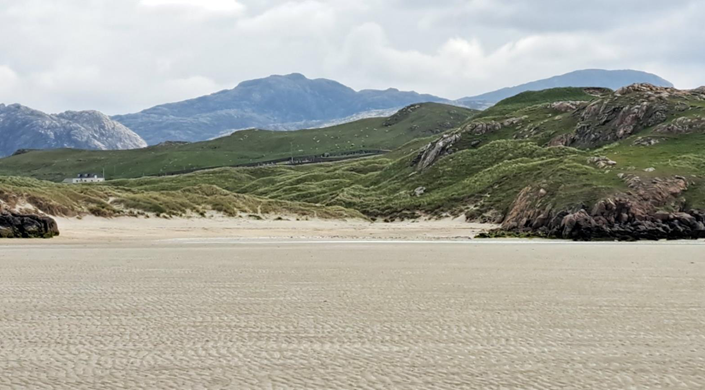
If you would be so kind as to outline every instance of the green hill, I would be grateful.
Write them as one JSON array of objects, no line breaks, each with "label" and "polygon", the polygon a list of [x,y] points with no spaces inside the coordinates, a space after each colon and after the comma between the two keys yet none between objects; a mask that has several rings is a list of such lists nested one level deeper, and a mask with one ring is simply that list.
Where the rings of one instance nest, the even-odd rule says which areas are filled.
[{"label": "green hill", "polygon": [[[546,91],[512,99],[499,107],[513,106],[512,110],[486,113],[441,134],[425,138],[415,138],[390,153],[368,159],[302,166],[277,166],[215,169],[177,176],[114,180],[103,186],[79,186],[80,191],[93,191],[91,196],[108,205],[115,214],[132,209],[150,211],[159,206],[161,213],[203,212],[214,208],[207,202],[190,202],[172,208],[175,200],[161,204],[156,199],[164,194],[173,199],[207,191],[299,204],[355,210],[370,218],[399,219],[466,215],[469,220],[502,223],[504,234],[522,234],[579,239],[688,238],[705,237],[705,90],[685,91],[636,84],[618,91],[586,90],[579,92]],[[52,199],[75,198],[66,191],[78,191],[76,187],[51,184],[55,198],[45,195],[28,203],[40,203],[50,210],[63,203]],[[0,194],[0,199],[16,199],[39,193],[16,184],[12,193]],[[135,197],[143,202],[127,202],[123,199]],[[405,121],[402,115],[387,123]],[[42,182],[33,182],[35,187],[43,187]]]},{"label": "green hill", "polygon": [[327,128],[286,132],[282,131],[250,130],[236,132],[229,136],[210,141],[187,144],[168,143],[143,149],[120,151],[92,151],[67,149],[32,151],[0,160],[0,175],[27,176],[50,181],[59,181],[82,172],[106,173],[107,179],[124,178],[170,174],[205,168],[242,165],[290,158],[330,154],[333,158],[347,153],[365,150],[392,150],[416,138],[431,136],[455,128],[469,119],[478,112],[472,110],[439,104],[429,103],[410,106],[388,118],[371,118]]}]

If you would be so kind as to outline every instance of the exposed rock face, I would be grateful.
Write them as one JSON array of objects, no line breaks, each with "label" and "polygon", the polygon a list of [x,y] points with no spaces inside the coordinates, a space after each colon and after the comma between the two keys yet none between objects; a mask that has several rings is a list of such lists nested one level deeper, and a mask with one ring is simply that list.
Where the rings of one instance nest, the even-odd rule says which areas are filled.
[{"label": "exposed rock face", "polygon": [[444,135],[439,139],[429,144],[422,149],[419,154],[412,163],[415,165],[417,170],[423,170],[429,167],[436,162],[437,159],[444,155],[449,154],[452,152],[451,148],[457,141],[461,139],[461,135],[457,133],[455,134],[448,134]]},{"label": "exposed rock face", "polygon": [[[452,153],[454,144],[466,135],[480,136],[503,129],[502,128],[519,125],[529,117],[526,116],[505,119],[500,122],[493,121],[487,122],[472,122],[464,126],[457,131],[450,134],[445,134],[439,139],[427,145],[421,149],[418,155],[412,162],[417,170],[422,170],[431,166],[441,157]],[[474,140],[469,143],[472,148],[476,147],[482,142],[479,140]]]},{"label": "exposed rock face", "polygon": [[479,136],[498,131],[504,128],[517,125],[521,123],[529,117],[523,116],[521,117],[515,117],[506,119],[500,122],[495,121],[485,122],[472,122],[462,127],[460,130],[461,133],[465,133],[477,136]]},{"label": "exposed rock face", "polygon": [[462,128],[461,132],[467,133],[478,136],[497,131],[501,129],[502,125],[500,123],[493,121],[488,122],[474,122],[467,125]]},{"label": "exposed rock face", "polygon": [[646,182],[635,176],[626,177],[630,192],[602,200],[589,209],[584,206],[569,210],[559,210],[554,207],[545,190],[537,186],[525,188],[517,197],[502,225],[502,230],[520,233],[531,233],[546,237],[579,240],[610,239],[614,240],[663,239],[688,239],[705,238],[705,212],[695,210],[672,212],[661,211],[665,207],[678,210],[683,209],[684,203],[679,197],[688,187],[687,181],[681,177],[665,179],[656,179]]},{"label": "exposed rock face", "polygon": [[705,118],[698,116],[694,117],[682,117],[678,118],[672,122],[660,125],[654,130],[656,133],[679,134],[686,134],[696,132],[701,132],[705,131]]},{"label": "exposed rock face", "polygon": [[51,218],[43,216],[33,215],[27,215],[17,214],[12,212],[0,211],[0,238],[51,238],[59,235],[58,227],[55,221]]},{"label": "exposed rock face", "polygon": [[51,115],[16,104],[8,106],[0,104],[0,157],[10,155],[21,149],[42,149],[67,148],[106,150],[143,148],[147,146],[146,142],[131,130],[96,111],[70,112],[55,115]]},{"label": "exposed rock face", "polygon": [[618,95],[627,95],[635,93],[657,93],[659,94],[679,91],[670,87],[661,87],[646,83],[636,83],[618,89],[614,92]]},{"label": "exposed rock face", "polygon": [[601,169],[604,169],[610,167],[616,166],[617,164],[616,162],[604,156],[599,156],[601,157],[592,157],[588,159],[588,163],[596,166]]},{"label": "exposed rock face", "polygon": [[[647,84],[635,84],[620,89],[612,95],[594,101],[585,107],[577,107],[574,113],[579,116],[579,123],[574,132],[557,137],[549,142],[549,146],[570,146],[584,148],[597,147],[626,138],[643,129],[664,123],[668,117],[668,113],[678,109],[687,110],[689,105],[680,102],[675,104],[671,98],[676,97],[684,99],[692,99],[695,94],[691,91],[681,91],[673,88],[659,87]],[[696,120],[689,126],[697,126]]]},{"label": "exposed rock face", "polygon": [[658,138],[650,137],[639,137],[634,141],[633,145],[638,146],[652,146],[657,144],[661,142],[662,141]]},{"label": "exposed rock face", "polygon": [[571,101],[561,101],[559,102],[554,102],[547,105],[547,108],[566,113],[575,111],[579,107],[587,105],[585,102]]}]

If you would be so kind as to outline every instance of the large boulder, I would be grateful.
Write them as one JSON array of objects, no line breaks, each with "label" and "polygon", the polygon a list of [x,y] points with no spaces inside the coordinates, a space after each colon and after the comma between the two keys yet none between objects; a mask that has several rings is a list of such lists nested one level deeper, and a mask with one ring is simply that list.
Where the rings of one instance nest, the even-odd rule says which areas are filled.
[{"label": "large boulder", "polygon": [[55,220],[49,217],[36,215],[25,215],[12,212],[0,211],[0,238],[51,238],[59,235],[58,225]]}]

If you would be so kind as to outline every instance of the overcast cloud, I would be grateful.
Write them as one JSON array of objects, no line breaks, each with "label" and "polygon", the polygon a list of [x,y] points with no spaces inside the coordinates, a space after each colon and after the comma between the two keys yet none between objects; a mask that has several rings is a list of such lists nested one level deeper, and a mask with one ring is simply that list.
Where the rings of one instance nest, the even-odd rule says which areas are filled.
[{"label": "overcast cloud", "polygon": [[275,74],[302,73],[311,78],[332,78],[356,89],[396,87],[455,99],[583,68],[638,69],[655,73],[686,89],[705,84],[705,29],[702,23],[705,0],[294,0],[0,0],[0,103],[17,102],[50,112],[72,109],[97,109],[112,114],[137,111],[157,104],[199,96],[237,85],[241,81]]}]

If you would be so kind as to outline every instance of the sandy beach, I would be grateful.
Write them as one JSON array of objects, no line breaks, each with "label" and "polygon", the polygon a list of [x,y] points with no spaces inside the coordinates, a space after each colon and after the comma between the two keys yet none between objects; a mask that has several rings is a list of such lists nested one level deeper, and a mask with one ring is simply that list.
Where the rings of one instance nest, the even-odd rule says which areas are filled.
[{"label": "sandy beach", "polygon": [[642,243],[633,244],[467,240],[477,228],[454,222],[373,225],[363,222],[229,221],[103,220],[61,220],[62,237],[51,241],[0,241],[0,389],[650,389],[703,389],[705,384],[705,246],[703,242]]},{"label": "sandy beach", "polygon": [[483,231],[497,227],[493,225],[468,223],[460,219],[449,219],[417,222],[413,221],[389,223],[354,220],[347,221],[318,219],[299,221],[292,217],[272,217],[266,220],[258,220],[239,218],[229,218],[211,214],[209,218],[122,218],[108,219],[92,217],[85,217],[81,219],[69,218],[61,218],[57,219],[62,235],[50,243],[86,242],[147,241],[162,239],[221,239],[244,240],[296,239],[331,240],[339,239],[350,240],[370,239],[375,240],[445,240],[449,239],[466,240]]}]

